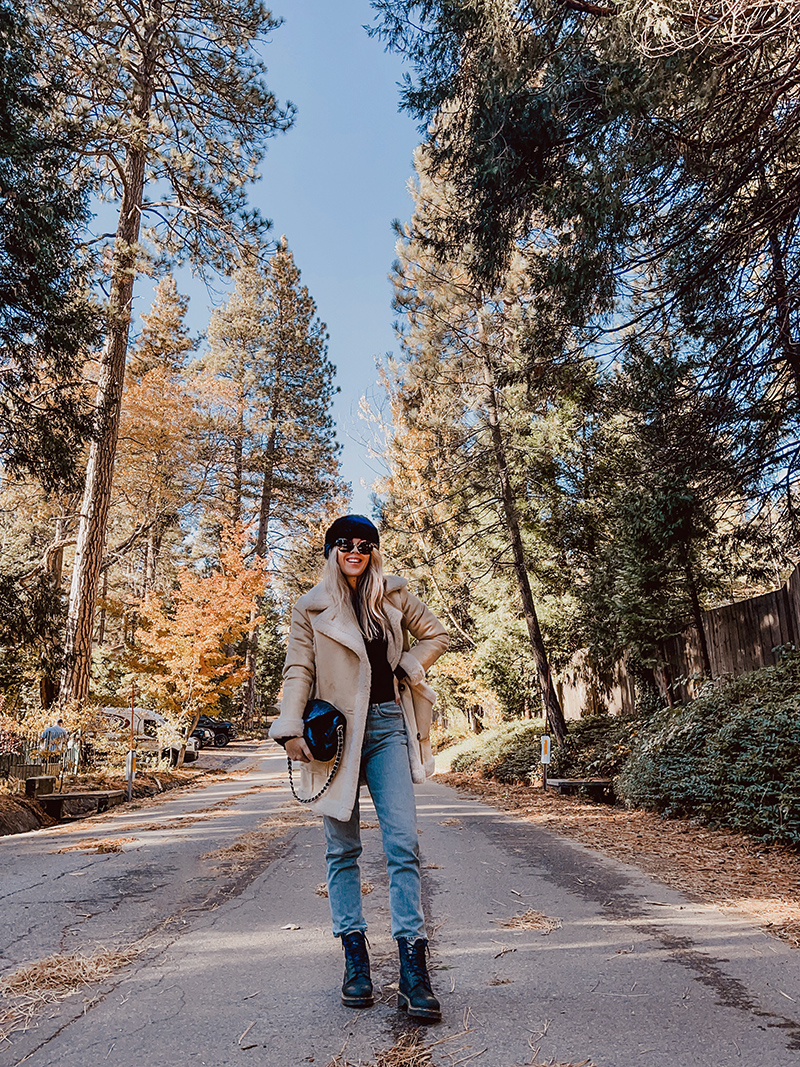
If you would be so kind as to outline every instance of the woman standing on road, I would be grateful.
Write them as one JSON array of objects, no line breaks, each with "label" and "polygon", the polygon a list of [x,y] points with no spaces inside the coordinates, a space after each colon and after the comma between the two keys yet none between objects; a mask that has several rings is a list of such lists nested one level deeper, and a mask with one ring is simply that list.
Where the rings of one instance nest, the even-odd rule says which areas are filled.
[{"label": "woman standing on road", "polygon": [[420,783],[435,770],[429,739],[434,693],[425,682],[425,672],[448,647],[449,636],[433,613],[409,591],[406,580],[383,573],[378,529],[364,516],[350,515],[338,518],[326,532],[323,580],[295,604],[285,661],[280,715],[269,734],[285,746],[288,757],[302,764],[301,790],[310,797],[325,784],[330,765],[313,761],[303,737],[303,712],[308,699],[326,700],[344,713],[347,720],[344,750],[338,774],[312,809],[322,814],[326,839],[327,881],[334,936],[341,938],[346,960],[341,1000],[349,1007],[368,1007],[373,1001],[358,862],[361,852],[359,790],[366,783],[378,816],[390,882],[391,933],[398,944],[400,967],[398,1006],[417,1020],[431,1022],[441,1018],[440,1004],[432,992],[426,964],[427,939],[421,905],[419,853],[413,783]]}]

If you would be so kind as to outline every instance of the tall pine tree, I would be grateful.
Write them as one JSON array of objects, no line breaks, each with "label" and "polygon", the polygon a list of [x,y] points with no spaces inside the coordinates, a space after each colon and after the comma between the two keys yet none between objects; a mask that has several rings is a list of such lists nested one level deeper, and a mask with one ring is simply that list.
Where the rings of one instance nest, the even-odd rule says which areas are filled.
[{"label": "tall pine tree", "polygon": [[62,76],[66,84],[62,107],[76,118],[83,136],[80,159],[97,192],[118,208],[116,232],[105,250],[108,302],[105,339],[96,393],[94,434],[89,455],[69,604],[65,646],[67,665],[62,677],[60,700],[82,699],[88,690],[94,616],[111,493],[128,346],[134,283],[144,264],[143,236],[164,258],[191,259],[199,268],[222,267],[234,249],[261,239],[266,224],[247,204],[247,184],[252,181],[269,137],[291,125],[292,109],[281,109],[263,81],[265,68],[258,51],[262,38],[278,24],[258,0],[235,0],[221,5],[214,0],[124,0],[113,8],[96,0],[43,4],[50,46],[44,65],[44,77]]},{"label": "tall pine tree", "polygon": [[[254,554],[264,559],[270,550],[280,551],[282,538],[288,535],[296,542],[316,530],[322,516],[340,501],[343,489],[338,477],[338,452],[330,408],[335,389],[333,381],[335,371],[327,356],[327,334],[284,237],[276,253],[264,268],[244,264],[236,274],[234,291],[225,306],[214,314],[208,330],[209,348],[204,364],[223,386],[219,394],[225,411],[223,464],[218,468],[220,517],[250,527]],[[254,624],[248,639],[247,663],[250,673],[243,695],[243,713],[248,720],[254,714],[258,627]]]}]

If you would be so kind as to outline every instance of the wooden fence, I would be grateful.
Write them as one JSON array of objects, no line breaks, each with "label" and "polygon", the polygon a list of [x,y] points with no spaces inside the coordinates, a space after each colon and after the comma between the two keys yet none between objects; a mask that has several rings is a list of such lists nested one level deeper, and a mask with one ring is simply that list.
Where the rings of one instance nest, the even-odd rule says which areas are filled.
[{"label": "wooden fence", "polygon": [[[800,633],[800,564],[781,588],[744,601],[704,611],[702,617],[713,678],[742,674],[754,669],[774,664],[780,658],[780,649],[787,646],[797,646]],[[699,639],[696,627],[690,626],[683,633],[660,642],[659,657],[664,665],[659,679],[663,694],[680,701],[691,697],[703,672]]]},{"label": "wooden fence", "polygon": [[[728,675],[737,676],[751,670],[773,664],[780,658],[780,648],[800,645],[800,564],[781,588],[744,601],[707,610],[702,616],[713,679]],[[614,714],[634,709],[633,684],[621,661],[608,676],[598,676],[587,667],[584,653],[578,653],[559,676],[557,687],[566,718],[572,719],[602,711]],[[660,642],[658,650],[661,667],[656,673],[661,693],[669,702],[686,700],[693,697],[704,673],[697,629],[693,624],[681,633]]]}]

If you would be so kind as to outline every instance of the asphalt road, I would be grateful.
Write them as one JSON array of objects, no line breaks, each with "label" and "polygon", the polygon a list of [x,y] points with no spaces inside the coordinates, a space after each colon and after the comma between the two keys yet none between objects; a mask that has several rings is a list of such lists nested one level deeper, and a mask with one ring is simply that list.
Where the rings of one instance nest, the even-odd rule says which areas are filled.
[{"label": "asphalt road", "polygon": [[[285,784],[283,752],[267,743],[230,778],[71,825],[0,839],[0,976],[57,953],[134,950],[135,960],[108,978],[38,1012],[27,1030],[15,1032],[0,1048],[0,1066],[127,1067],[191,1064],[278,1067],[368,1065],[413,1027],[395,1008],[396,960],[388,929],[388,887],[374,814],[364,802],[364,877],[374,888],[364,897],[379,1001],[370,1010],[352,1011],[339,1003],[342,953],[331,936],[327,899],[315,892],[324,878],[321,823],[293,802]],[[431,782],[417,789],[425,906],[432,938],[432,975],[445,1014],[442,1024],[419,1031],[437,1067],[467,1063],[484,1067],[518,1067],[535,1062],[626,1067],[800,1067],[799,954],[751,925],[688,900],[635,870]],[[88,842],[122,838],[119,852],[87,852]],[[527,912],[544,915],[539,928],[504,926]]]}]

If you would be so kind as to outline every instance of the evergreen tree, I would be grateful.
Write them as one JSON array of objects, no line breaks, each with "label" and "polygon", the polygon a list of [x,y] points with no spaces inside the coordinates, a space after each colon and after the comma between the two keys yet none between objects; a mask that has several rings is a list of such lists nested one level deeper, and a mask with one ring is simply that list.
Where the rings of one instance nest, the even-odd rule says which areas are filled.
[{"label": "evergreen tree", "polygon": [[62,678],[61,701],[84,698],[88,688],[94,615],[111,492],[125,372],[134,282],[143,265],[142,235],[165,258],[191,259],[198,267],[223,267],[232,250],[261,239],[266,223],[247,207],[246,190],[271,135],[290,126],[293,112],[280,109],[263,81],[265,68],[257,52],[261,38],[278,24],[257,0],[239,0],[221,5],[214,0],[180,0],[165,6],[161,0],[127,0],[112,9],[99,2],[70,1],[43,5],[50,45],[44,76],[64,75],[67,83],[62,106],[73,114],[83,135],[81,162],[98,193],[118,206],[118,221],[113,241],[106,249],[108,300],[106,332],[95,401],[95,430],[88,462],[71,591],[65,646],[67,667]]},{"label": "evergreen tree", "polygon": [[[334,389],[334,369],[327,357],[327,334],[284,238],[266,267],[243,265],[236,274],[234,291],[225,306],[212,316],[205,367],[224,385],[219,394],[225,410],[223,432],[226,439],[218,469],[219,496],[216,506],[229,521],[243,522],[253,530],[253,552],[264,559],[270,550],[280,550],[282,536],[291,536],[293,559],[300,539],[315,537],[321,516],[331,511],[343,496],[338,477],[338,452],[330,410]],[[251,719],[254,709],[258,626],[254,623],[248,641],[247,665],[250,672],[243,699],[244,717]]]},{"label": "evergreen tree", "polygon": [[[510,397],[524,373],[525,356],[521,346],[526,321],[535,306],[521,256],[504,277],[502,286],[488,294],[473,279],[469,270],[470,249],[463,249],[460,257],[441,265],[417,233],[426,233],[441,212],[447,210],[448,188],[431,180],[426,168],[426,153],[417,156],[419,183],[415,190],[416,208],[413,223],[398,243],[399,262],[395,272],[396,306],[406,314],[399,333],[408,358],[403,384],[410,421],[448,437],[452,452],[435,454],[434,464],[447,457],[441,475],[451,486],[446,495],[451,511],[444,521],[459,529],[458,537],[478,536],[488,548],[487,531],[504,550],[499,555],[511,558],[517,593],[528,633],[530,651],[536,665],[544,708],[556,740],[563,740],[566,730],[546,651],[530,581],[530,565],[524,541],[522,511],[530,494],[527,478],[517,481],[512,461],[515,413]],[[411,508],[419,507],[405,495]]]},{"label": "evergreen tree", "polygon": [[[793,5],[779,2],[764,19],[757,8],[735,5],[709,15],[698,1],[676,12],[666,4],[623,3],[601,6],[568,1],[556,14],[549,5],[431,0],[374,0],[380,21],[375,31],[412,61],[417,76],[404,85],[402,104],[424,121],[432,175],[448,181],[452,193],[431,234],[420,234],[443,261],[466,245],[475,251],[469,270],[486,285],[494,284],[522,241],[548,253],[537,281],[577,324],[614,312],[657,336],[666,315],[674,332],[690,336],[701,344],[707,365],[698,379],[721,406],[735,402],[748,448],[741,457],[766,498],[783,492],[788,536],[797,536],[794,479],[783,474],[797,463],[800,414],[800,246],[797,239],[799,126],[794,73],[800,28]],[[645,307],[630,303],[631,288],[646,291]]]},{"label": "evergreen tree", "polygon": [[96,338],[96,311],[85,295],[85,259],[78,250],[78,236],[87,219],[86,188],[65,178],[78,150],[74,130],[65,122],[53,121],[56,87],[40,82],[41,45],[16,6],[0,2],[0,452],[4,469],[12,475],[33,475],[48,489],[76,485],[76,462],[91,425],[81,379],[82,362]]}]

